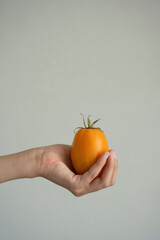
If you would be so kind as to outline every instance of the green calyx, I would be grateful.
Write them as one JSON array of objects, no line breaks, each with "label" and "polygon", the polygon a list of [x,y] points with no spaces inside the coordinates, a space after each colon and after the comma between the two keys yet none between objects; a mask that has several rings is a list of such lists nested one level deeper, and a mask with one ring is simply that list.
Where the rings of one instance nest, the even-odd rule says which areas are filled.
[{"label": "green calyx", "polygon": [[96,120],[92,123],[90,119],[90,115],[91,116],[90,114],[87,118],[87,122],[88,126],[87,126],[84,118],[84,114],[81,113],[81,114],[83,117],[83,121],[84,127],[76,127],[74,130],[74,132],[75,134],[75,130],[78,129],[86,128],[87,129],[98,129],[103,132],[99,127],[97,128],[93,127],[95,124],[96,123],[100,120],[102,119],[98,119]]}]

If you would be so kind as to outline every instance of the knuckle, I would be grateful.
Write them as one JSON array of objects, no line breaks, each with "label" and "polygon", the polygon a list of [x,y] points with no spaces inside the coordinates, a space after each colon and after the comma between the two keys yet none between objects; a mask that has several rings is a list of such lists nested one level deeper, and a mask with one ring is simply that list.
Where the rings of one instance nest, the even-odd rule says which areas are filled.
[{"label": "knuckle", "polygon": [[108,182],[102,182],[102,188],[106,188],[110,186],[110,183]]},{"label": "knuckle", "polygon": [[75,193],[74,196],[76,197],[80,197],[80,194]]},{"label": "knuckle", "polygon": [[74,188],[72,192],[74,196],[78,197],[82,196],[81,190],[78,188]]},{"label": "knuckle", "polygon": [[79,197],[81,196],[80,192],[78,191],[79,192],[75,191],[74,194],[74,196]]},{"label": "knuckle", "polygon": [[111,182],[110,186],[114,186],[115,184],[115,182]]}]

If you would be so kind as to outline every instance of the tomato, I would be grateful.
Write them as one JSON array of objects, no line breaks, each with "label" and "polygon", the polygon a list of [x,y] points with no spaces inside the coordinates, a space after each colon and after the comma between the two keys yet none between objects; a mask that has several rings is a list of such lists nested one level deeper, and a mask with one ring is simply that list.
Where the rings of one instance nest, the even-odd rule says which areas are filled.
[{"label": "tomato", "polygon": [[102,153],[109,150],[108,143],[105,135],[103,131],[99,128],[94,128],[93,126],[99,119],[95,121],[92,124],[88,116],[88,128],[86,125],[84,120],[84,116],[83,115],[83,120],[85,128],[80,128],[82,129],[78,130],[74,137],[73,142],[71,148],[71,158],[73,166],[75,170],[78,174],[82,174],[88,170],[98,159]]}]

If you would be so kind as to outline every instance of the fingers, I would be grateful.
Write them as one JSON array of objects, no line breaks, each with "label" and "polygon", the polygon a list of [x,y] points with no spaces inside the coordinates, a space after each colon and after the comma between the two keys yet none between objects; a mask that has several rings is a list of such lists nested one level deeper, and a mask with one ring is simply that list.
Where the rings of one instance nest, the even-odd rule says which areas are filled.
[{"label": "fingers", "polygon": [[115,167],[111,181],[111,185],[114,185],[116,182],[117,176],[118,166],[118,162],[116,154],[117,153],[113,150],[110,152],[112,156],[113,159],[114,157],[115,163]]},{"label": "fingers", "polygon": [[117,177],[118,165],[118,161],[119,160],[115,159],[115,168],[112,178],[111,182],[111,186],[114,185],[115,185]]},{"label": "fingers", "polygon": [[109,155],[107,161],[107,162],[103,170],[101,177],[98,177],[96,178],[91,182],[90,183],[88,187],[89,188],[84,188],[81,194],[83,195],[89,193],[97,191],[108,187],[111,186],[112,176],[113,178],[115,166],[115,162],[114,157],[113,159],[111,155]]},{"label": "fingers", "polygon": [[84,194],[94,192],[103,189],[107,187],[109,187],[115,184],[117,176],[118,164],[118,162],[115,151],[113,150],[111,150],[107,162],[102,174],[101,177],[96,178],[90,183],[89,187],[84,193]]},{"label": "fingers", "polygon": [[101,179],[103,188],[109,187],[111,183],[112,177],[114,172],[115,166],[115,161],[113,157],[112,159],[112,155],[109,155],[107,162],[102,174]]},{"label": "fingers", "polygon": [[102,189],[103,187],[102,186],[102,182],[100,177],[98,177],[94,179],[89,185],[87,189],[86,188],[83,194],[92,193],[90,192],[95,192]]},{"label": "fingers", "polygon": [[96,177],[97,177],[100,172],[104,166],[108,157],[109,157],[109,152],[104,152],[100,157],[96,163],[85,173],[82,176],[82,180],[84,183],[88,183],[88,184]]},{"label": "fingers", "polygon": [[[81,196],[85,194],[93,192],[106,188],[115,184],[117,176],[118,164],[118,162],[115,151],[113,150],[108,151],[110,152],[106,152],[101,155],[99,159],[87,172],[82,175],[77,176],[78,180],[79,179],[78,183],[79,182],[76,188],[76,194],[73,195],[77,196]],[[103,168],[102,174],[99,177],[99,173],[100,173]],[[109,153],[106,155],[104,154]]]}]

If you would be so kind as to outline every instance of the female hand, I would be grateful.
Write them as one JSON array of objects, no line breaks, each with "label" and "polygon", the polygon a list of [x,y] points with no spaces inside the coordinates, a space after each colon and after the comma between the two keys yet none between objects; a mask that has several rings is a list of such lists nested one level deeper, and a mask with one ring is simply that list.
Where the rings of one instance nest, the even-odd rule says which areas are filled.
[{"label": "female hand", "polygon": [[96,163],[86,172],[82,175],[77,175],[74,171],[70,157],[70,152],[71,146],[62,144],[57,144],[45,147],[42,147],[41,157],[37,160],[37,164],[39,171],[39,175],[71,191],[74,195],[78,197],[88,193],[94,192],[113,185],[115,184],[117,176],[118,163],[115,151],[111,150],[102,154]]}]

